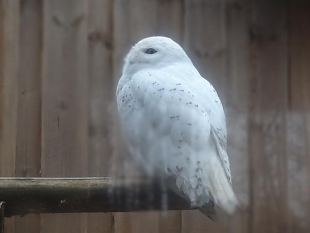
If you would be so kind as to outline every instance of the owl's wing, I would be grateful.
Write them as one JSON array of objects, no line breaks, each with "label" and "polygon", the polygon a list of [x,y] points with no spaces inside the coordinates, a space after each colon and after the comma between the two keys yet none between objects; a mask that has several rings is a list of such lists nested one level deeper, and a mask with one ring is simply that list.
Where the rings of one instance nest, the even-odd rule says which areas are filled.
[{"label": "owl's wing", "polygon": [[233,191],[231,184],[231,177],[229,160],[228,155],[226,151],[227,147],[227,136],[226,127],[225,116],[221,102],[216,92],[210,83],[206,80],[201,78],[196,84],[197,94],[199,92],[200,98],[204,99],[205,107],[208,113],[210,121],[210,131],[211,145],[208,150],[209,156],[209,160],[206,166],[206,170],[208,174],[209,183],[210,185],[209,189],[216,203],[224,209],[229,213],[231,213],[235,210],[238,205],[238,202]]},{"label": "owl's wing", "polygon": [[211,125],[211,136],[215,144],[217,151],[217,155],[219,159],[227,177],[227,178],[231,184],[231,173],[230,168],[229,157],[227,153],[227,138],[226,121],[224,112],[222,104],[218,95],[216,91],[210,83],[205,79],[202,78],[197,82],[198,86],[197,91],[204,100],[205,106],[208,110],[209,117]]},{"label": "owl's wing", "polygon": [[229,159],[227,152],[226,143],[226,137],[217,129],[215,129],[212,125],[211,127],[211,135],[213,139],[216,146],[217,152],[219,159],[224,170],[227,178],[230,183],[231,183],[231,175]]}]

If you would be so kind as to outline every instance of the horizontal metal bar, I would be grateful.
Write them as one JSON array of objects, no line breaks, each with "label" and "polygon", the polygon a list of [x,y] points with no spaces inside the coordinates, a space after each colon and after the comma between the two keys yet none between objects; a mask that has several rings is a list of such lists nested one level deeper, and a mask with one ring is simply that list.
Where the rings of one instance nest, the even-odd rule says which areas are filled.
[{"label": "horizontal metal bar", "polygon": [[123,212],[134,211],[157,210],[172,210],[191,209],[190,204],[176,194],[157,182],[138,180],[126,180],[107,177],[101,178],[96,177],[78,178],[6,178],[2,177],[0,180],[0,202],[3,202],[5,206],[4,215],[8,217],[16,215],[24,215],[30,213],[66,213],[89,212]]}]

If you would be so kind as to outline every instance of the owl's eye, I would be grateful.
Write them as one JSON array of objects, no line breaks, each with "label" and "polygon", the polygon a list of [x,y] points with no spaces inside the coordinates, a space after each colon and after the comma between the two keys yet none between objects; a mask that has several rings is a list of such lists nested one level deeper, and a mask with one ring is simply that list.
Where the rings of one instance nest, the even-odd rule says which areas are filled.
[{"label": "owl's eye", "polygon": [[152,48],[148,48],[144,50],[144,53],[149,54],[154,54],[158,52],[156,49]]}]

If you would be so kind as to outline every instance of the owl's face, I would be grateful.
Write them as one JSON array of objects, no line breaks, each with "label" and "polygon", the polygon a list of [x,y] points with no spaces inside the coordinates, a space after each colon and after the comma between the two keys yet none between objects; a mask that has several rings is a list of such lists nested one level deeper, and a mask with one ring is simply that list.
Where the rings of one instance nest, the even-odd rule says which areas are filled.
[{"label": "owl's face", "polygon": [[152,68],[156,69],[161,68],[165,66],[180,62],[189,62],[190,60],[182,48],[176,43],[172,40],[168,38],[164,37],[150,37],[140,41],[134,46],[130,50],[125,60],[124,70],[129,73],[133,73],[139,70],[147,68]]}]

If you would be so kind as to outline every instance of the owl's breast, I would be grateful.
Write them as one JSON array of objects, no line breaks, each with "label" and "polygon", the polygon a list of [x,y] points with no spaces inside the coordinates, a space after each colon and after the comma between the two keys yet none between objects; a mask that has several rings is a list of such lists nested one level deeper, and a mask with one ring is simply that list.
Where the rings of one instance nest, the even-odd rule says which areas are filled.
[{"label": "owl's breast", "polygon": [[185,163],[189,159],[194,159],[193,154],[198,154],[205,149],[210,135],[210,124],[207,111],[192,90],[191,90],[183,83],[178,80],[170,80],[170,81],[158,79],[148,80],[146,79],[139,82],[128,83],[122,90],[118,98],[118,104],[123,130],[126,135],[127,141],[134,157],[139,163],[147,164],[149,166],[142,166],[152,170],[163,170],[167,172],[168,168],[172,166],[176,168]]}]

